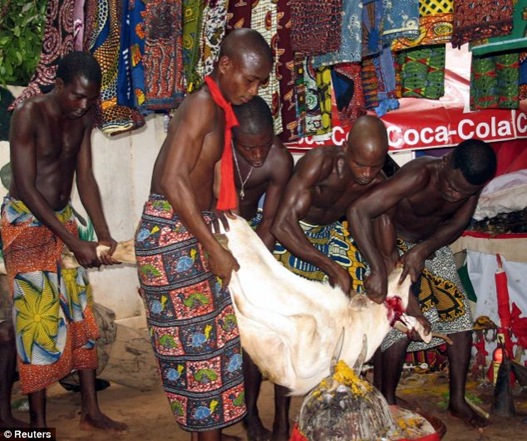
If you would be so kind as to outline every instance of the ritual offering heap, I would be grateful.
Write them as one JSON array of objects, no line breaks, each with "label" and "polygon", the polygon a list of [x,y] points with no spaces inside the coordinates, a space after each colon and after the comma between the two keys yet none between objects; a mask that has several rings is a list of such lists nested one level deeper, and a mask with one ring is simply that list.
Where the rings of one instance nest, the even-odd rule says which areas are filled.
[{"label": "ritual offering heap", "polygon": [[395,406],[390,407],[380,392],[369,382],[359,377],[356,372],[341,360],[337,364],[332,375],[326,378],[313,390],[307,395],[302,404],[298,422],[290,441],[320,441],[413,440],[439,441],[439,437],[432,426],[425,418],[418,414]]}]

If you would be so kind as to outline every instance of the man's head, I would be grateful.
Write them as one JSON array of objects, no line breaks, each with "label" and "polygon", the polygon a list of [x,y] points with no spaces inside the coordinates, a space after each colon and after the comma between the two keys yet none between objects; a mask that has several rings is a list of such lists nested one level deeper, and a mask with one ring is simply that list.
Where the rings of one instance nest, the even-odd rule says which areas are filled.
[{"label": "man's head", "polygon": [[480,191],[486,184],[491,179],[495,176],[497,165],[497,160],[495,152],[489,144],[480,140],[474,139],[462,141],[452,152],[445,157],[446,164],[440,184],[443,198],[448,201],[455,202],[467,198]]},{"label": "man's head", "polygon": [[349,167],[356,183],[363,185],[369,184],[379,173],[382,169],[386,159],[386,155],[388,151],[388,141],[387,132],[383,122],[377,117],[366,115],[358,118],[350,131],[345,147]]},{"label": "man's head", "polygon": [[83,116],[86,112],[96,101],[99,97],[102,79],[101,69],[95,57],[87,52],[75,51],[68,54],[61,59],[58,64],[55,83],[55,88],[63,112],[72,118],[78,118]]},{"label": "man's head", "polygon": [[234,30],[227,35],[222,42],[217,67],[219,85],[225,98],[233,104],[238,105],[248,102],[257,95],[259,87],[267,81],[273,65],[273,55],[270,47],[262,36],[256,30],[245,28]]},{"label": "man's head", "polygon": [[274,140],[274,131],[272,114],[265,100],[256,95],[253,99],[246,103],[238,106],[232,106],[239,122],[239,125],[233,129],[233,142],[238,153],[252,166],[257,167],[261,167],[264,163],[271,148]]}]

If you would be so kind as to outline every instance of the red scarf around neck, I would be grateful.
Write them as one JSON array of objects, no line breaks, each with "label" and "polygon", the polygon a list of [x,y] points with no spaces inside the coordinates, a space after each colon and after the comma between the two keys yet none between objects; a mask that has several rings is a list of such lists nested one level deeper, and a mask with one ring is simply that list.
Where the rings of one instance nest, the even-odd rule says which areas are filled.
[{"label": "red scarf around neck", "polygon": [[204,78],[214,101],[219,107],[223,109],[225,117],[224,146],[221,161],[221,166],[220,187],[217,205],[217,210],[230,210],[237,208],[237,200],[234,179],[233,160],[231,144],[232,134],[231,129],[239,124],[235,114],[230,103],[226,101],[214,80],[209,75]]}]

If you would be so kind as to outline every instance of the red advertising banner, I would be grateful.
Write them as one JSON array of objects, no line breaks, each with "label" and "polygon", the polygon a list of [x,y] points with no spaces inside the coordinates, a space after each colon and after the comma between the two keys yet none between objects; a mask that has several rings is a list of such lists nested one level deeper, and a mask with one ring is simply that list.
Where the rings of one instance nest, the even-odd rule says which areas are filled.
[{"label": "red advertising banner", "polygon": [[[389,138],[390,151],[396,151],[446,147],[453,146],[466,139],[476,138],[489,142],[503,141],[527,137],[527,103],[522,102],[519,109],[489,109],[474,111],[469,110],[469,80],[448,70],[445,73],[445,96],[437,100],[410,98],[399,99],[400,107],[396,110],[390,111],[381,118],[387,127]],[[290,150],[299,152],[325,145],[343,145],[352,124],[338,120],[338,113],[335,108],[332,133],[323,137],[308,137],[286,144]]]}]

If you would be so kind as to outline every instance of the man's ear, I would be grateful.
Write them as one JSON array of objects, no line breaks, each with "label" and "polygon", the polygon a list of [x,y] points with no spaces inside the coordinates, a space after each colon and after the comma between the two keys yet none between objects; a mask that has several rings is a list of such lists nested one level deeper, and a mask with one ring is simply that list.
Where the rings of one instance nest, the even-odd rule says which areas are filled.
[{"label": "man's ear", "polygon": [[218,60],[218,68],[219,72],[221,75],[225,75],[227,71],[231,68],[232,64],[232,61],[228,56],[224,55]]},{"label": "man's ear", "polygon": [[61,89],[65,85],[64,80],[58,77],[55,79],[55,83],[54,87],[57,89]]}]

